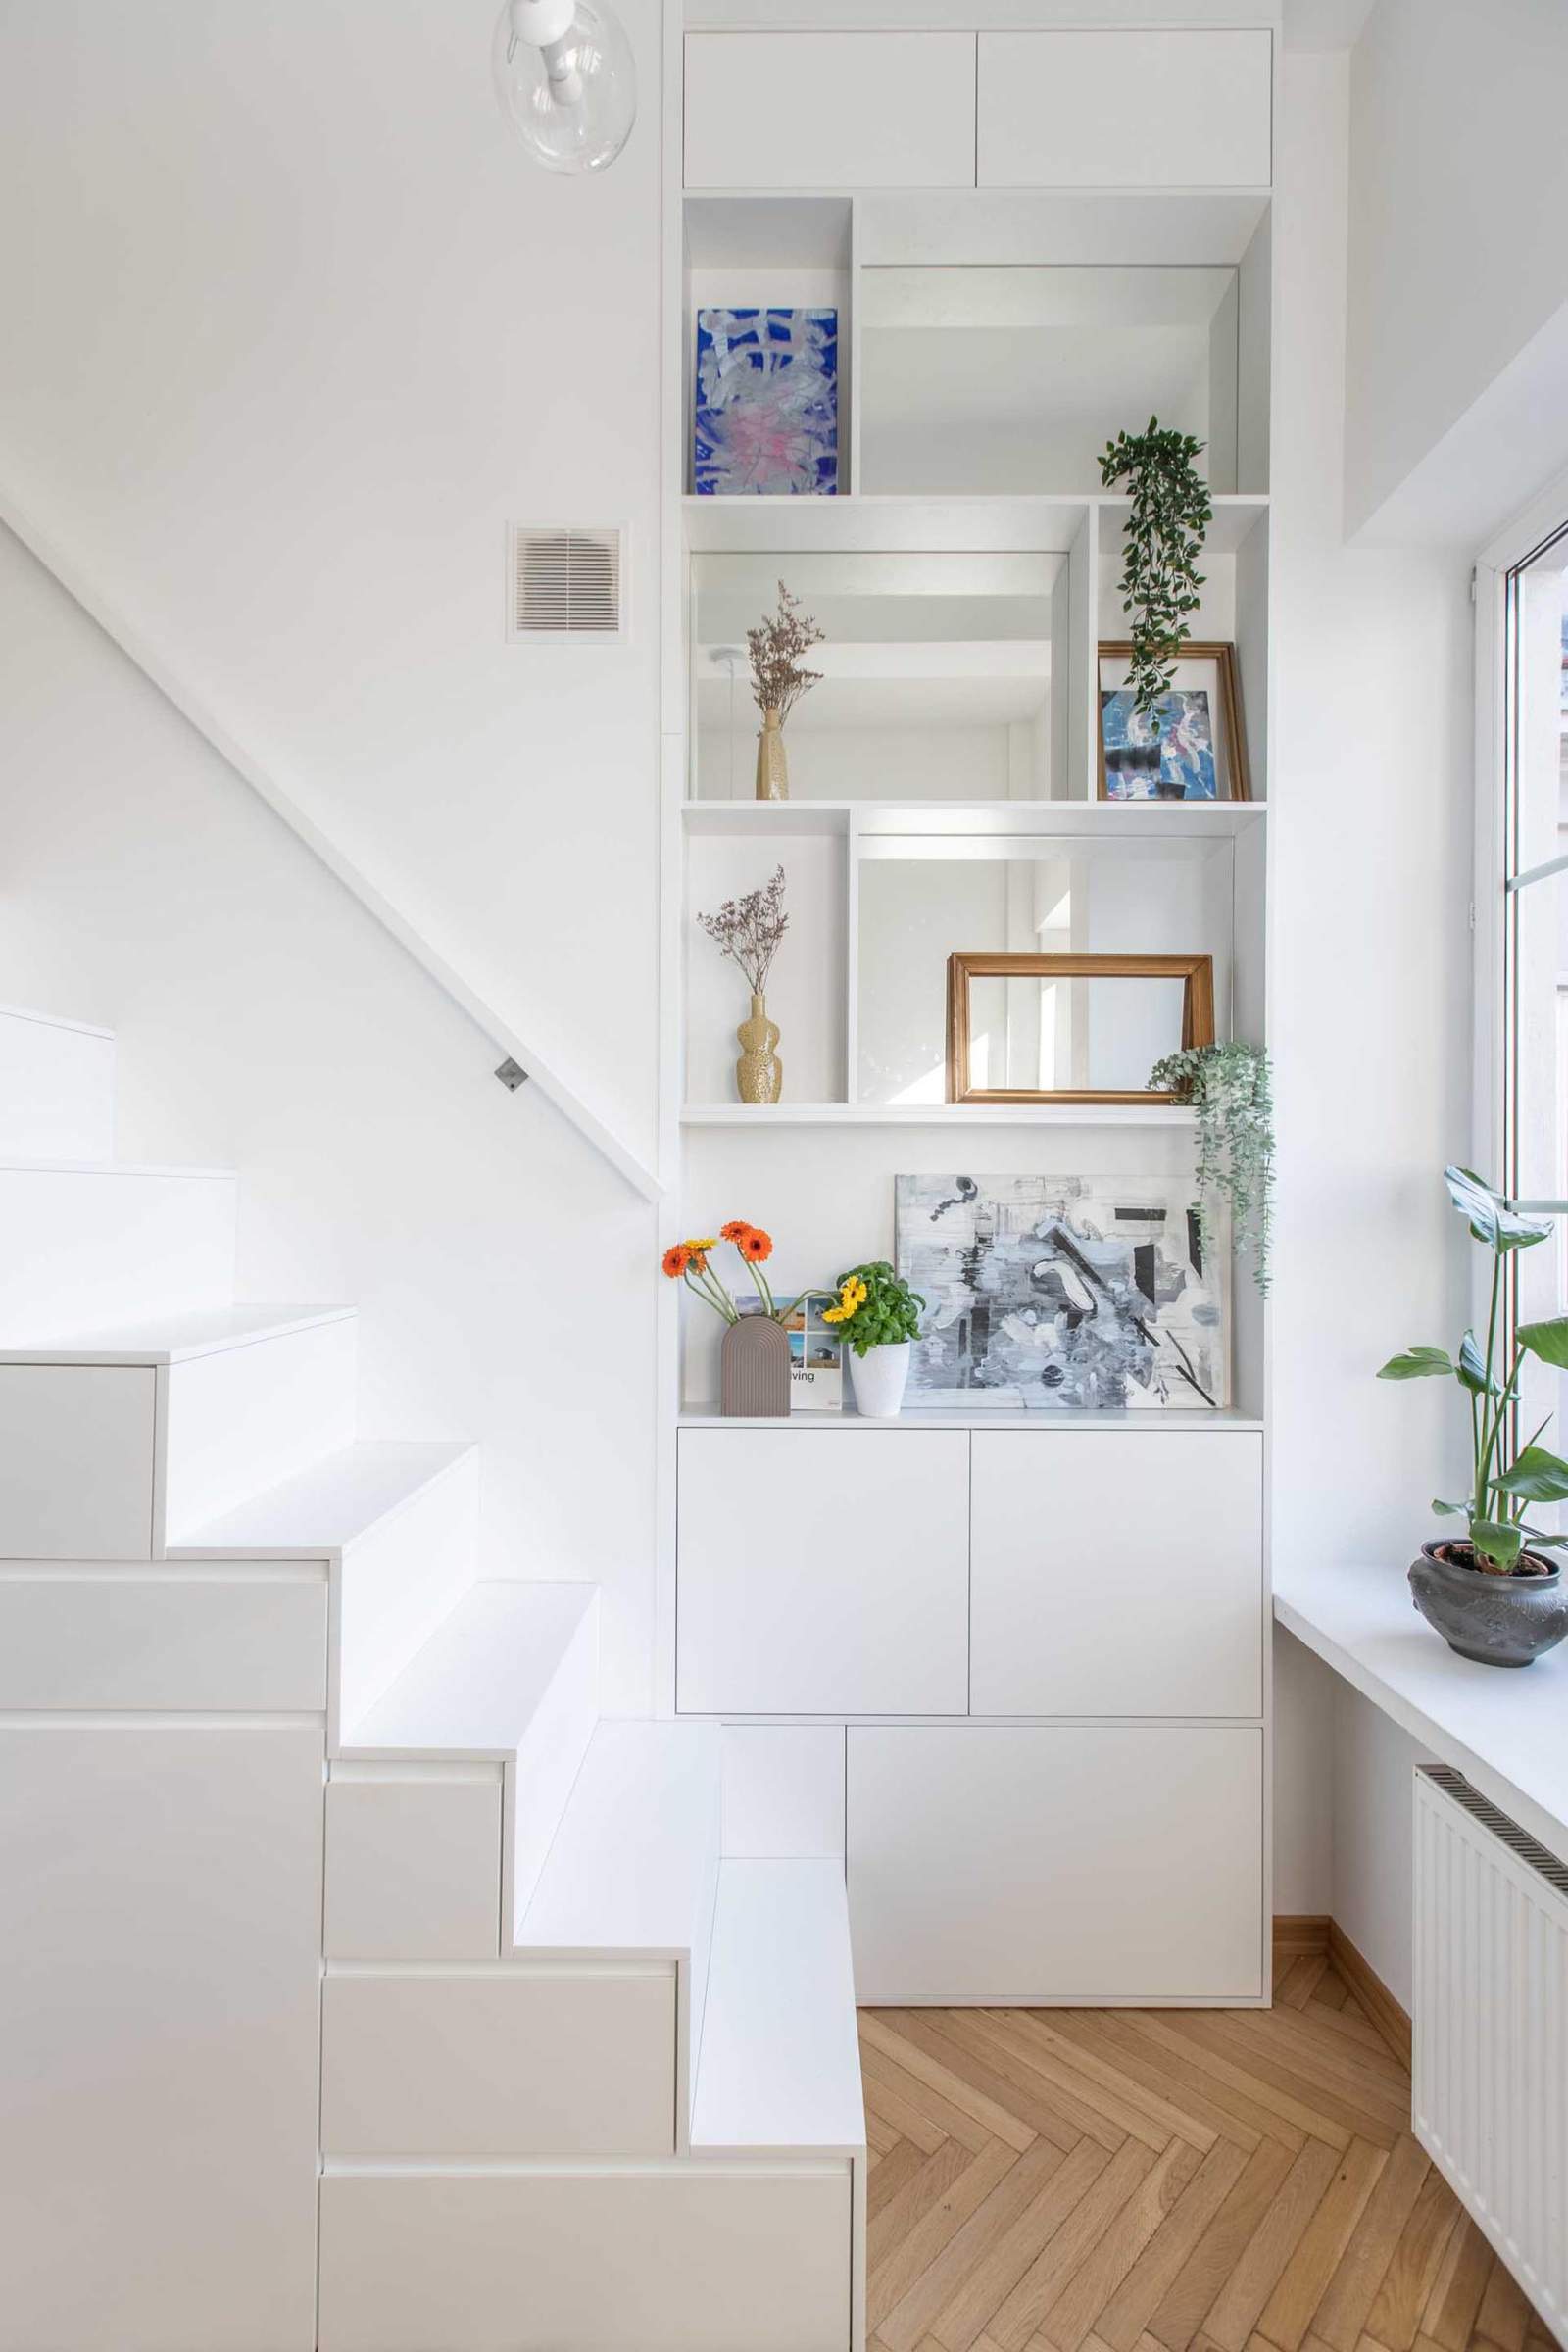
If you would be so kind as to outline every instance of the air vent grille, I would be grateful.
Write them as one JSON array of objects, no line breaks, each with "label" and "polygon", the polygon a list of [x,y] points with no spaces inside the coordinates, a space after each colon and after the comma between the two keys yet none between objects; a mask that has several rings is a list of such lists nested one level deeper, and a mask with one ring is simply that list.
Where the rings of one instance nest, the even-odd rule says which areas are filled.
[{"label": "air vent grille", "polygon": [[606,639],[622,635],[622,534],[619,528],[542,527],[518,524],[512,527],[510,584],[511,606],[510,635],[535,640],[578,635]]}]

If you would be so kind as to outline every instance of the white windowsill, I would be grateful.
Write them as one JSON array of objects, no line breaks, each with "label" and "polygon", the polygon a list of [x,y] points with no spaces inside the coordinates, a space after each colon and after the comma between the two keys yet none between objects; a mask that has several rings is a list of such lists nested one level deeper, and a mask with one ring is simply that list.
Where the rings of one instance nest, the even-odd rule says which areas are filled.
[{"label": "white windowsill", "polygon": [[1506,1671],[1458,1658],[1414,1610],[1403,1567],[1387,1563],[1374,1567],[1325,1565],[1293,1576],[1276,1567],[1273,1604],[1279,1622],[1441,1760],[1461,1772],[1478,1789],[1561,1859],[1568,1863],[1568,1642],[1524,1669]]}]

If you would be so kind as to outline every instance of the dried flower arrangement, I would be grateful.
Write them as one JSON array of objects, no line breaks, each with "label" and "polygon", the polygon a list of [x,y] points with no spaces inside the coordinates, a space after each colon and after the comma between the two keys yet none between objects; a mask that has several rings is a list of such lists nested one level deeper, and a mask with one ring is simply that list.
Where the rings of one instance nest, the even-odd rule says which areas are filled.
[{"label": "dried flower arrangement", "polygon": [[755,997],[764,993],[767,974],[790,921],[782,906],[787,877],[781,864],[765,886],[723,904],[714,914],[698,913],[697,921],[724,956],[735,961],[744,973]]},{"label": "dried flower arrangement", "polygon": [[811,617],[801,614],[798,603],[781,580],[778,584],[779,611],[746,632],[752,674],[752,690],[755,702],[763,712],[775,711],[781,724],[797,701],[820,680],[822,673],[804,667],[802,658],[812,646],[825,641],[825,633]]}]

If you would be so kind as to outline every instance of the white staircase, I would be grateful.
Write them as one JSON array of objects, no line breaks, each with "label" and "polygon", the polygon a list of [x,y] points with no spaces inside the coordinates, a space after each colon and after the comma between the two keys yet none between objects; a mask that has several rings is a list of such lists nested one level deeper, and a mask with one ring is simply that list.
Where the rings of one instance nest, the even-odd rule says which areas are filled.
[{"label": "white staircase", "polygon": [[234,1179],[220,1173],[112,1166],[113,1042],[104,1032],[0,1009],[0,1874],[11,1921],[0,1956],[0,2238],[16,2249],[0,2303],[0,2352],[843,2352],[860,2339],[864,2145],[842,1869],[835,1862],[724,1860],[716,1726],[599,1718],[596,1588],[478,1573],[479,1456],[471,1446],[362,1442],[355,1418],[357,1320],[350,1306],[233,1303]]}]

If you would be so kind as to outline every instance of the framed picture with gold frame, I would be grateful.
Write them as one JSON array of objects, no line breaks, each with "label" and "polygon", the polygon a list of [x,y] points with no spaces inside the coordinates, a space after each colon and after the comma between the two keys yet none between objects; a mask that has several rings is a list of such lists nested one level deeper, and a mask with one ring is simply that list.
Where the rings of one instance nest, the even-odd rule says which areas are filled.
[{"label": "framed picture with gold frame", "polygon": [[1130,642],[1103,641],[1099,645],[1098,785],[1100,799],[1132,803],[1248,801],[1251,792],[1235,648],[1230,642],[1187,643],[1177,659],[1169,692],[1161,703],[1157,735],[1149,717],[1137,711],[1129,677]]},{"label": "framed picture with gold frame", "polygon": [[[1212,1045],[1215,1038],[1212,957],[1207,954],[1009,953],[956,951],[947,960],[946,1100],[951,1103],[1173,1103],[1175,1096],[1140,1084],[1088,1084],[1099,1075],[1128,1076],[1128,1069],[1111,1067],[1132,1054],[1146,1071],[1170,1052]],[[1129,994],[1112,1008],[1105,984],[1124,984]]]}]

